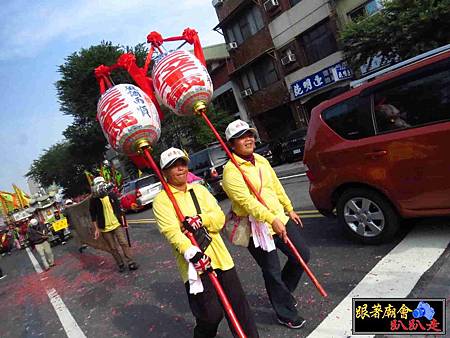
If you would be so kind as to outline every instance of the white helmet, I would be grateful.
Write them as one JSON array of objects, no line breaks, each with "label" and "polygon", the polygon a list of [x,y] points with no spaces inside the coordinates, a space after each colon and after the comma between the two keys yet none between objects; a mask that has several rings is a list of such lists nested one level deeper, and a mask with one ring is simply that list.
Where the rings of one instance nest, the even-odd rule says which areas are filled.
[{"label": "white helmet", "polygon": [[30,225],[34,226],[38,225],[38,221],[34,218],[33,217],[30,221]]},{"label": "white helmet", "polygon": [[104,183],[105,181],[105,179],[101,176],[97,176],[99,177],[95,177],[93,181],[93,185],[95,186],[101,183]]},{"label": "white helmet", "polygon": [[73,204],[73,201],[71,199],[67,199],[65,202],[65,205],[69,205]]}]

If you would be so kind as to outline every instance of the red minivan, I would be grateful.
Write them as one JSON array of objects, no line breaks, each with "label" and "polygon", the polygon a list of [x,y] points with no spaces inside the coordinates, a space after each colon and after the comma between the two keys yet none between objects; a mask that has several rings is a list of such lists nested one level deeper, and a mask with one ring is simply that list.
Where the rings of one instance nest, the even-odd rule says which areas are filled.
[{"label": "red minivan", "polygon": [[404,218],[450,215],[450,44],[396,65],[369,77],[352,83],[353,89],[322,103],[313,109],[306,139],[304,159],[310,184],[310,196],[317,209],[326,216],[337,216],[339,221],[351,236],[367,243],[379,243],[393,238],[399,227],[399,219]]}]

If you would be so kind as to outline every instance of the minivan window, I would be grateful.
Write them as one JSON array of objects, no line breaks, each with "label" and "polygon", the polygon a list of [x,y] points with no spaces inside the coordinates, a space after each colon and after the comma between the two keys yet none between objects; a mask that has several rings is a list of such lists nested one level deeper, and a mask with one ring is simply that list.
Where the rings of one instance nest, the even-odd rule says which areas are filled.
[{"label": "minivan window", "polygon": [[333,129],[337,134],[346,139],[353,140],[359,139],[375,135],[374,125],[371,114],[371,102],[370,97],[353,97],[327,109],[322,113],[322,117],[329,127]]},{"label": "minivan window", "polygon": [[156,176],[150,176],[137,180],[136,184],[137,186],[137,188],[139,188],[151,185],[152,184],[159,182],[159,181]]},{"label": "minivan window", "polygon": [[417,78],[377,91],[374,96],[374,109],[376,122],[377,132],[381,133],[396,130],[420,126],[441,121],[446,121],[450,120],[450,69],[446,69],[418,79]]},{"label": "minivan window", "polygon": [[130,183],[126,183],[123,187],[122,190],[122,194],[125,194],[130,192],[134,190],[135,190],[135,186],[134,182],[128,182]]},{"label": "minivan window", "polygon": [[210,166],[210,163],[208,153],[208,149],[207,149],[200,151],[191,155],[190,156],[189,169],[193,171],[204,168]]},{"label": "minivan window", "polygon": [[216,147],[212,148],[209,148],[211,160],[214,165],[217,165],[227,161],[228,159],[228,158],[224,150],[220,147]]}]

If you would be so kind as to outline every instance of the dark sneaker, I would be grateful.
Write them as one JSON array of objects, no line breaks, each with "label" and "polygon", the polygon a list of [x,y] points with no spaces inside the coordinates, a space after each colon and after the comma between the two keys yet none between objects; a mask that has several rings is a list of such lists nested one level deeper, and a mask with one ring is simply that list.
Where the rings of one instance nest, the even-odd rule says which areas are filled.
[{"label": "dark sneaker", "polygon": [[118,266],[118,269],[120,273],[124,272],[125,270],[125,266],[126,265],[122,264]]},{"label": "dark sneaker", "polygon": [[87,249],[88,246],[84,244],[82,245],[78,248],[78,251],[81,253],[83,253],[84,250]]},{"label": "dark sneaker", "polygon": [[278,317],[278,322],[281,324],[286,326],[292,329],[299,329],[305,324],[306,320],[300,316],[298,316],[297,319],[293,320],[286,320],[279,318]]},{"label": "dark sneaker", "polygon": [[129,269],[129,270],[134,271],[132,270],[137,270],[139,266],[135,263],[133,263],[135,262],[131,263],[128,265]]},{"label": "dark sneaker", "polygon": [[1,276],[0,279],[0,280],[4,278],[6,278],[7,275],[5,274]]}]

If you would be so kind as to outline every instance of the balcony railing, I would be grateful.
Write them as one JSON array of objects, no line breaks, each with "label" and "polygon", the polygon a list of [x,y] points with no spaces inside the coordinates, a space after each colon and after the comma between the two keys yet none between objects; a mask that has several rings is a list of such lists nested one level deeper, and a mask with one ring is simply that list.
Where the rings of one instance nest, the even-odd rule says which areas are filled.
[{"label": "balcony railing", "polygon": [[254,117],[259,114],[275,108],[290,101],[289,93],[287,89],[283,80],[279,80],[271,85],[252,94],[252,95],[245,99],[246,108],[251,117]]}]

